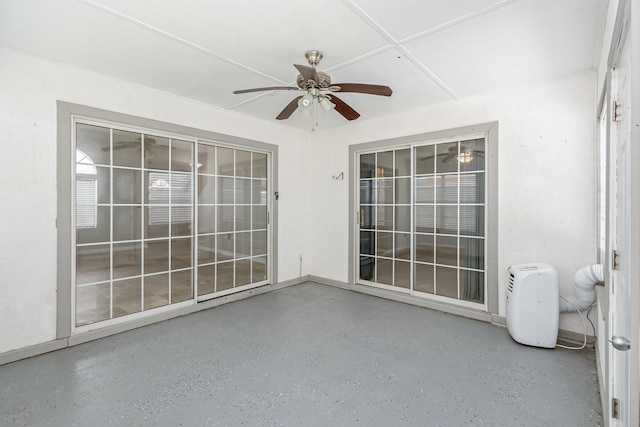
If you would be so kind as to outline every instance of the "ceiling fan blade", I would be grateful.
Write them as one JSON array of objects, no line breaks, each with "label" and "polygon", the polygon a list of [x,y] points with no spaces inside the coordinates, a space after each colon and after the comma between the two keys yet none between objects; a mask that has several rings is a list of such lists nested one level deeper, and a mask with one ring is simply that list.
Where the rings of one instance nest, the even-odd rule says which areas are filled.
[{"label": "ceiling fan blade", "polygon": [[335,104],[335,110],[342,115],[349,121],[357,119],[361,115],[347,104],[336,96],[332,94],[331,97],[331,102]]},{"label": "ceiling fan blade", "polygon": [[367,84],[353,83],[332,83],[331,87],[332,86],[336,86],[340,89],[333,92],[352,92],[368,94],[383,96],[392,96],[392,90],[388,86]]},{"label": "ceiling fan blade", "polygon": [[236,94],[239,94],[255,92],[263,91],[278,90],[301,90],[297,87],[296,87],[274,86],[276,87],[269,87],[253,88],[249,89],[237,90],[232,93]]},{"label": "ceiling fan blade", "polygon": [[294,65],[294,66],[300,73],[304,79],[305,83],[310,80],[314,81],[317,85],[318,83],[318,76],[317,72],[315,68],[303,65],[295,64]]},{"label": "ceiling fan blade", "polygon": [[294,98],[280,113],[276,118],[277,120],[281,120],[288,119],[292,114],[298,107],[298,101],[303,97],[301,96]]}]

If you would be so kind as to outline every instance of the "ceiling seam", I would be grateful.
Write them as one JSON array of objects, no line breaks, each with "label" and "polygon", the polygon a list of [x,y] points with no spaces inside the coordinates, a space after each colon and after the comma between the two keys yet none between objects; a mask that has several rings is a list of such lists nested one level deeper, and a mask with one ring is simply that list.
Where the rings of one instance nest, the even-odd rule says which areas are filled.
[{"label": "ceiling seam", "polygon": [[79,2],[112,15],[113,16],[131,23],[162,36],[178,42],[210,56],[241,68],[277,82],[281,84],[286,84],[286,83],[274,77],[216,53],[211,51],[204,47],[177,36],[159,28],[105,6],[93,0],[78,0]]},{"label": "ceiling seam", "polygon": [[[454,99],[460,99],[460,96],[424,64],[416,58],[379,24],[363,10],[351,0],[342,0],[343,4],[350,8],[357,15],[391,44],[389,48],[394,47],[400,50],[407,58],[413,64],[433,81],[442,89]],[[503,0],[506,1],[516,1],[514,0]]]}]

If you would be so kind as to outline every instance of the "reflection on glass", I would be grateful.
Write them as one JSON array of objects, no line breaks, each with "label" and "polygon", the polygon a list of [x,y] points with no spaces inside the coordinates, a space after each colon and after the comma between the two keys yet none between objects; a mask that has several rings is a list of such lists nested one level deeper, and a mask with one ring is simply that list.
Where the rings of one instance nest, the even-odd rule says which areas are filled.
[{"label": "reflection on glass", "polygon": [[252,210],[253,214],[252,219],[252,226],[254,230],[265,229],[268,227],[266,222],[267,216],[267,206],[252,206]]},{"label": "reflection on glass", "polygon": [[394,177],[393,162],[393,151],[388,151],[386,152],[381,152],[377,153],[376,176],[381,178],[386,177]]},{"label": "reflection on glass", "polygon": [[367,255],[375,255],[375,232],[371,231],[360,231],[360,254]]},{"label": "reflection on glass", "polygon": [[235,160],[236,166],[235,175],[241,177],[251,177],[251,152],[240,150],[236,150],[236,162]]},{"label": "reflection on glass", "polygon": [[377,180],[360,180],[360,203],[365,204],[376,204],[376,184]]},{"label": "reflection on glass", "polygon": [[376,183],[376,199],[378,204],[393,204],[394,201],[393,194],[394,181],[391,177],[386,179],[378,179]]},{"label": "reflection on glass", "polygon": [[188,236],[192,234],[192,206],[175,206],[171,208],[171,236]]},{"label": "reflection on glass", "polygon": [[207,174],[215,174],[215,168],[216,164],[215,159],[215,148],[216,147],[199,142],[198,145],[198,160],[197,169],[198,173]]},{"label": "reflection on glass", "polygon": [[267,256],[261,257],[256,257],[252,259],[252,282],[256,283],[267,279],[267,269],[266,265],[267,261]]},{"label": "reflection on glass", "polygon": [[216,178],[212,176],[200,175],[198,177],[198,204],[213,204],[216,202],[215,197],[215,182]]},{"label": "reflection on glass", "polygon": [[395,166],[396,176],[410,176],[411,169],[410,149],[404,149],[400,150],[395,150]]},{"label": "reflection on glass", "polygon": [[188,268],[192,266],[192,238],[181,238],[179,239],[171,239],[171,269],[174,270]]},{"label": "reflection on glass", "polygon": [[110,318],[110,291],[111,287],[109,282],[96,284],[80,286],[76,286],[76,325],[79,326],[105,320]]},{"label": "reflection on glass", "polygon": [[145,203],[154,204],[169,204],[170,191],[171,187],[169,173],[165,172],[145,172]]},{"label": "reflection on glass", "polygon": [[144,208],[145,220],[145,238],[161,238],[169,236],[169,217],[170,211],[168,206],[148,206]]},{"label": "reflection on glass", "polygon": [[457,237],[445,236],[436,235],[436,263],[440,264],[456,266],[457,264]]},{"label": "reflection on glass", "polygon": [[376,282],[382,284],[393,285],[393,260],[377,258],[376,273]]},{"label": "reflection on glass", "polygon": [[235,182],[234,178],[228,177],[218,177],[218,187],[217,185],[218,193],[217,200],[219,204],[234,204],[234,188]]},{"label": "reflection on glass", "polygon": [[169,269],[169,240],[161,240],[159,241],[151,241],[145,243],[144,258],[144,273],[147,274],[168,271]]},{"label": "reflection on glass", "polygon": [[374,216],[375,212],[375,207],[371,206],[360,206],[360,229],[375,229],[375,218]]},{"label": "reflection on glass", "polygon": [[455,268],[441,267],[436,267],[436,277],[435,281],[436,285],[436,294],[439,295],[452,298],[458,298],[457,277],[457,271]]},{"label": "reflection on glass", "polygon": [[394,260],[394,286],[404,288],[410,288],[410,263],[405,261]]},{"label": "reflection on glass", "polygon": [[429,176],[427,177],[415,177],[415,184],[416,187],[415,192],[415,203],[433,203],[435,199],[434,198],[435,185],[436,181],[434,176]]},{"label": "reflection on glass", "polygon": [[[98,206],[95,210],[95,223],[83,224],[76,223],[76,244],[109,242],[110,238],[110,208],[107,206]],[[76,218],[81,212],[81,206],[76,206]]]},{"label": "reflection on glass", "polygon": [[113,244],[113,279],[142,275],[142,246],[141,242],[131,242],[133,243]]},{"label": "reflection on glass", "polygon": [[234,150],[232,149],[217,147],[217,173],[221,175],[234,176]]},{"label": "reflection on glass", "polygon": [[372,178],[376,176],[375,171],[375,153],[365,154],[360,156],[360,178],[363,179],[368,178]]},{"label": "reflection on glass", "polygon": [[393,206],[378,206],[376,210],[376,228],[380,230],[393,230],[394,221],[393,218],[393,214],[394,210]]},{"label": "reflection on glass", "polygon": [[204,235],[198,237],[198,264],[204,264],[211,263],[215,262],[215,245],[216,235]]},{"label": "reflection on glass", "polygon": [[458,199],[458,175],[439,175],[435,177],[436,181],[436,203],[457,203]]},{"label": "reflection on glass", "polygon": [[267,231],[254,231],[252,234],[252,256],[267,255]]},{"label": "reflection on glass", "polygon": [[478,236],[480,237],[484,236],[484,206],[460,206],[460,235]]},{"label": "reflection on glass", "polygon": [[246,206],[236,205],[235,216],[235,231],[247,230],[251,230],[251,206]]},{"label": "reflection on glass", "polygon": [[224,261],[233,259],[234,253],[234,240],[233,233],[226,233],[222,234],[218,234],[216,237],[216,253],[217,261]]},{"label": "reflection on glass", "polygon": [[[97,203],[106,204],[110,203],[111,199],[111,188],[110,168],[106,167],[96,167],[97,177]],[[79,191],[78,187],[75,191]]]},{"label": "reflection on glass", "polygon": [[145,276],[144,281],[144,309],[148,310],[159,307],[164,306],[169,304],[169,274],[160,274],[158,275]]},{"label": "reflection on glass", "polygon": [[251,232],[241,232],[235,234],[235,258],[243,258],[251,256]]},{"label": "reflection on glass", "polygon": [[233,231],[234,225],[234,208],[231,204],[231,206],[217,206],[217,232],[222,232]]},{"label": "reflection on glass", "polygon": [[145,135],[144,140],[144,167],[147,169],[152,169],[168,171],[169,169],[169,162],[170,142],[168,138],[156,136]]},{"label": "reflection on glass", "polygon": [[171,303],[175,303],[188,300],[193,297],[192,280],[193,270],[189,269],[170,273],[171,287]]},{"label": "reflection on glass", "polygon": [[407,232],[411,231],[411,206],[395,206],[394,225],[394,230],[396,231]]},{"label": "reflection on glass", "polygon": [[112,309],[114,318],[142,311],[141,302],[142,301],[141,294],[141,278],[130,278],[132,279],[119,280],[113,282],[113,305]]},{"label": "reflection on glass", "polygon": [[482,138],[474,140],[462,141],[460,149],[461,156],[460,169],[462,171],[477,171],[485,169],[485,140]]},{"label": "reflection on glass", "polygon": [[394,247],[394,258],[409,260],[411,253],[410,243],[411,239],[411,235],[407,233],[394,233],[395,242]]},{"label": "reflection on glass", "polygon": [[252,166],[253,170],[252,175],[253,178],[267,178],[267,155],[253,152],[252,155],[252,160],[253,162]]},{"label": "reflection on glass", "polygon": [[397,178],[395,181],[395,204],[411,204],[411,178]]},{"label": "reflection on glass", "polygon": [[216,264],[216,292],[233,288],[234,284],[233,278],[234,270],[234,263],[232,262],[228,262]]},{"label": "reflection on glass", "polygon": [[119,166],[140,168],[142,164],[142,135],[139,133],[130,132],[113,129],[113,166]]},{"label": "reflection on glass", "polygon": [[138,204],[142,203],[141,184],[141,171],[128,169],[113,168],[113,204]]},{"label": "reflection on glass", "polygon": [[174,171],[191,172],[193,168],[193,149],[194,143],[192,142],[173,139],[171,141],[171,170]]},{"label": "reflection on glass", "polygon": [[199,266],[198,269],[198,294],[199,296],[215,292],[215,265]]},{"label": "reflection on glass", "polygon": [[473,173],[469,174],[464,174],[460,175],[460,203],[484,203],[484,173]]},{"label": "reflection on glass", "polygon": [[215,216],[216,206],[198,206],[198,233],[211,233],[215,232]]},{"label": "reflection on glass", "polygon": [[437,223],[437,232],[444,234],[457,234],[458,228],[458,207],[455,205],[436,205]]},{"label": "reflection on glass", "polygon": [[415,173],[418,175],[425,174],[433,174],[435,171],[435,145],[426,145],[428,146],[417,147],[415,150],[416,165],[416,169]]},{"label": "reflection on glass", "polygon": [[433,265],[417,264],[416,262],[415,267],[415,283],[414,288],[416,291],[434,294],[434,269]]},{"label": "reflection on glass", "polygon": [[484,275],[482,272],[460,269],[460,276],[461,298],[470,301],[475,302],[484,303]]},{"label": "reflection on glass", "polygon": [[393,246],[394,240],[393,233],[389,232],[378,232],[376,236],[376,240],[377,254],[378,256],[393,257]]},{"label": "reflection on glass", "polygon": [[236,261],[235,266],[235,285],[236,287],[249,284],[251,283],[251,259],[246,259],[244,260],[240,260]]},{"label": "reflection on glass", "polygon": [[98,126],[82,124],[76,124],[76,148],[85,153],[95,164],[110,165],[110,129]]},{"label": "reflection on glass", "polygon": [[263,180],[253,179],[252,182],[252,191],[251,202],[254,204],[267,204],[267,181]]},{"label": "reflection on glass", "polygon": [[240,178],[236,178],[235,183],[235,204],[251,204],[251,184],[252,184],[250,179]]},{"label": "reflection on glass", "polygon": [[415,260],[421,262],[425,262],[434,263],[434,235],[415,234]]},{"label": "reflection on glass", "polygon": [[171,173],[170,178],[170,184],[171,204],[192,204],[193,192],[193,175],[181,173]]},{"label": "reflection on glass", "polygon": [[375,258],[371,257],[364,256],[360,256],[360,279],[372,281],[374,280],[375,262]]},{"label": "reflection on glass", "polygon": [[113,206],[113,241],[133,240],[137,240],[141,238],[141,207],[133,206]]},{"label": "reflection on glass", "polygon": [[477,269],[484,269],[484,239],[477,239],[460,237],[460,258],[459,262],[461,267]]},{"label": "reflection on glass", "polygon": [[426,205],[424,206],[416,206],[415,209],[415,218],[414,216],[415,230],[417,232],[433,232],[434,230],[435,215],[434,214],[434,206],[430,205]]},{"label": "reflection on glass", "polygon": [[459,143],[455,142],[439,144],[435,145],[436,151],[436,172],[441,173],[456,172],[458,169],[458,163],[457,159],[458,153],[458,144]]},{"label": "reflection on glass", "polygon": [[104,281],[110,279],[110,248],[108,244],[106,245],[95,245],[80,247],[76,247],[76,284],[80,285],[88,283],[92,283]]}]

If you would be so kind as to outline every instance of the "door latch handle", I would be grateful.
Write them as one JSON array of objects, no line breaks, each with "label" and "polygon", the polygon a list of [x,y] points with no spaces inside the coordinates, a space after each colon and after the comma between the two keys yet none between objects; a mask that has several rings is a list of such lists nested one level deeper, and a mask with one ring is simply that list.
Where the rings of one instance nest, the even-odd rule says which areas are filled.
[{"label": "door latch handle", "polygon": [[630,341],[628,338],[621,336],[613,336],[610,340],[610,341],[614,348],[620,351],[628,351],[630,348]]}]

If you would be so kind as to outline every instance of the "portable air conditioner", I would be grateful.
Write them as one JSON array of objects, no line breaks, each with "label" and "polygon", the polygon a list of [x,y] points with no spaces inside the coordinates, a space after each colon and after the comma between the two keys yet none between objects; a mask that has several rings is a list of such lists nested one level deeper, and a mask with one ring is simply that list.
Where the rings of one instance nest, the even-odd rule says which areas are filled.
[{"label": "portable air conditioner", "polygon": [[514,340],[522,344],[548,348],[555,348],[557,339],[559,318],[559,292],[557,274],[556,270],[548,264],[537,263],[516,265],[509,267],[506,297],[506,319],[508,331]]}]

